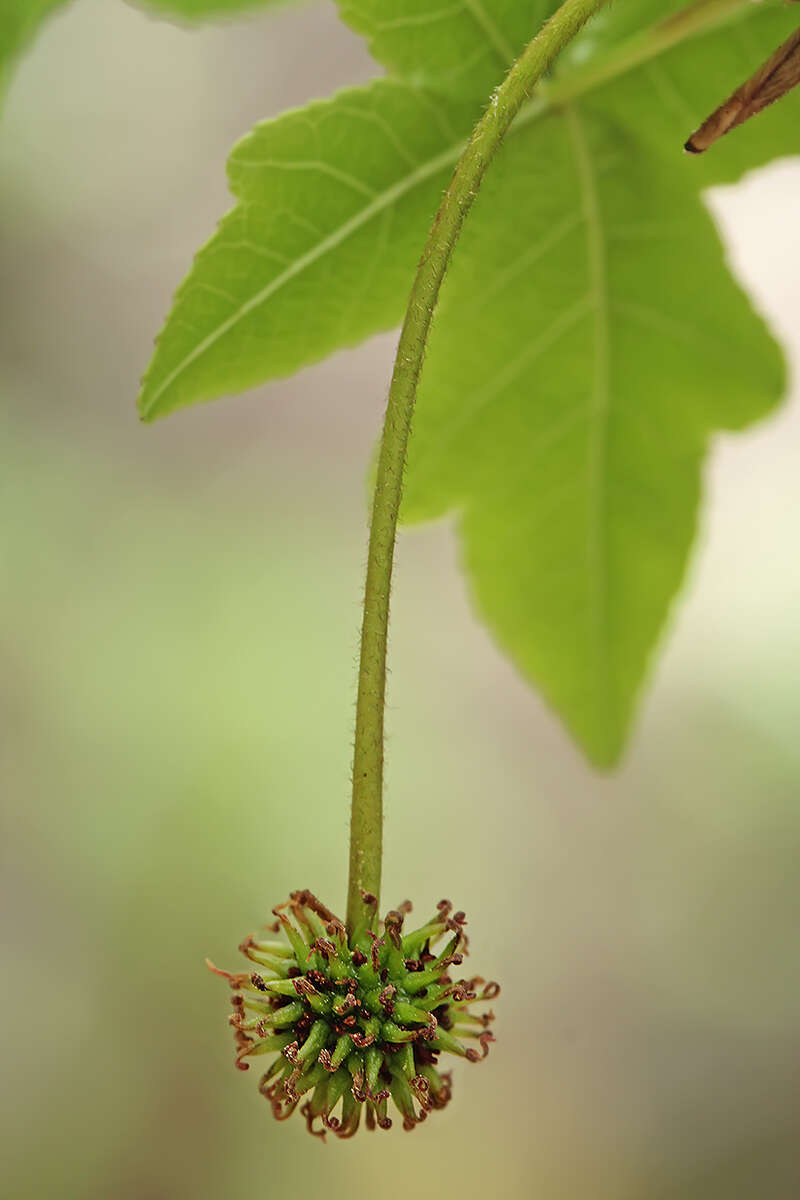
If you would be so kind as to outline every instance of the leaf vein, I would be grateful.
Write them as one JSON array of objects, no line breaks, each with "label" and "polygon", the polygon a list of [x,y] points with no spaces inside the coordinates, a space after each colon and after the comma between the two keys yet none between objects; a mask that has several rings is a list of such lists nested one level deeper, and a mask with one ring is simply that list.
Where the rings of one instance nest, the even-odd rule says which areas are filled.
[{"label": "leaf vein", "polygon": [[250,169],[273,169],[289,171],[315,171],[339,182],[368,197],[375,197],[376,191],[351,174],[319,159],[301,160],[251,159],[237,158],[236,162],[238,166]]}]

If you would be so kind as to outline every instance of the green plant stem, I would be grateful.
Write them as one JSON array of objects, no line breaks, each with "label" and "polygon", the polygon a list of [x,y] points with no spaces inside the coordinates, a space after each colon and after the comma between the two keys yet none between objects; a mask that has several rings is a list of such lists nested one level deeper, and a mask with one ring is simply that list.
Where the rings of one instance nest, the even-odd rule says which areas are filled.
[{"label": "green plant stem", "polygon": [[410,425],[428,336],[440,289],[458,236],[488,167],[514,119],[535,86],[564,47],[608,0],[566,0],[523,52],[493,96],[461,156],[433,224],[414,281],[393,370],[378,463],[371,520],[360,656],[353,774],[347,923],[351,933],[363,925],[363,891],[379,897],[382,861],[384,720],[389,603],[397,522]]}]

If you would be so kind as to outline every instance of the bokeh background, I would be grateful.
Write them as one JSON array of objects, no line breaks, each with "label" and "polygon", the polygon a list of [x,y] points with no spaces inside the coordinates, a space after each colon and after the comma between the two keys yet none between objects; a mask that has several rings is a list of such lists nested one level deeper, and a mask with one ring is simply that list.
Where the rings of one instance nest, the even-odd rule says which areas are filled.
[{"label": "bokeh background", "polygon": [[[3,832],[2,1192],[10,1197],[230,1200],[255,1196],[507,1197],[563,1200],[788,1200],[800,1194],[800,615],[798,395],[758,430],[717,440],[707,471],[708,496],[690,580],[658,660],[625,765],[610,778],[591,774],[536,696],[517,677],[471,614],[447,523],[402,535],[394,606],[385,900],[413,895],[421,915],[445,893],[470,913],[474,969],[503,981],[496,1045],[487,1063],[457,1071],[455,1102],[410,1137],[398,1131],[325,1146],[307,1137],[300,1118],[276,1126],[249,1077],[232,1070],[225,990],[204,972],[203,956],[231,965],[238,942],[292,887],[309,886],[339,908],[345,887],[349,761],[365,532],[365,475],[383,409],[394,339],[389,335],[281,383],[144,428],[135,420],[134,393],[174,287],[228,203],[223,165],[230,145],[258,119],[376,73],[359,41],[340,26],[329,2],[187,33],[110,0],[81,0],[52,22],[15,76],[0,124],[0,355],[2,362],[0,708]],[[736,270],[785,345],[795,379],[800,358],[800,164],[785,161],[711,197]]]}]

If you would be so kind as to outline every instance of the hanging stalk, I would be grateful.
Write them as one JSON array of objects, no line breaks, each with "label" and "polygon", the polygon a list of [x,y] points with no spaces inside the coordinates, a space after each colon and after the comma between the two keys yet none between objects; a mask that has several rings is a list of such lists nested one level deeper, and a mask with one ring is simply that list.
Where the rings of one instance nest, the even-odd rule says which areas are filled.
[{"label": "hanging stalk", "polygon": [[566,0],[512,66],[504,82],[496,90],[464,150],[433,223],[412,288],[393,369],[379,455],[371,519],[359,668],[350,835],[350,867],[346,922],[351,933],[364,921],[363,891],[379,897],[382,859],[384,722],[388,620],[395,539],[410,426],[428,337],[441,286],[461,230],[487,169],[518,112],[559,53],[608,0]]}]

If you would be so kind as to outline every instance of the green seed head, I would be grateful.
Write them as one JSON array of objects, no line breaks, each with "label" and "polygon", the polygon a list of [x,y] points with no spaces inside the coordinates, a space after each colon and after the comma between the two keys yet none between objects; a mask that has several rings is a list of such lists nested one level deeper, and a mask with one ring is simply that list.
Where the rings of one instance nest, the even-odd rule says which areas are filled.
[{"label": "green seed head", "polygon": [[[357,1132],[363,1111],[367,1128],[390,1129],[389,1101],[400,1111],[406,1131],[414,1128],[431,1110],[444,1107],[451,1096],[451,1076],[440,1071],[440,1056],[445,1052],[475,1062],[485,1057],[493,1037],[490,1027],[495,1015],[484,1004],[498,994],[499,986],[477,977],[454,981],[450,969],[460,966],[466,951],[465,916],[443,900],[432,918],[414,932],[403,934],[404,917],[412,910],[408,901],[378,922],[375,897],[364,893],[363,921],[348,937],[343,923],[308,891],[301,891],[273,910],[277,920],[262,937],[249,936],[239,948],[257,966],[252,972],[228,973],[210,965],[212,970],[228,979],[234,992],[229,1020],[234,1030],[237,1068],[248,1070],[251,1057],[275,1055],[259,1086],[277,1119],[287,1119],[300,1104],[310,1132],[323,1136],[328,1130],[343,1138]],[[283,931],[285,941],[269,938]]]}]

